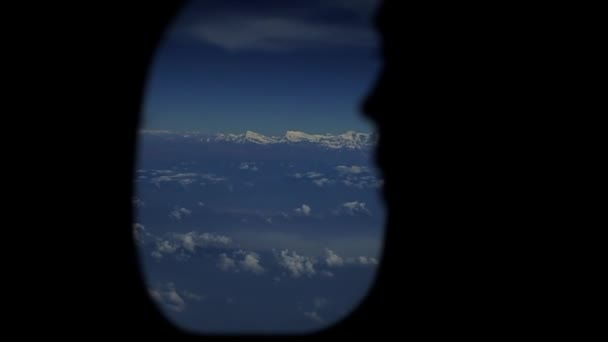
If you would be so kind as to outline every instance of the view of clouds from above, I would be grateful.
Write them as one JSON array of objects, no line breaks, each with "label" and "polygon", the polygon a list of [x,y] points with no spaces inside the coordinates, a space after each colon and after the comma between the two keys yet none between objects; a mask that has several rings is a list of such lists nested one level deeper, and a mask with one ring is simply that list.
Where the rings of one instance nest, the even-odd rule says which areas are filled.
[{"label": "view of clouds from above", "polygon": [[380,259],[385,216],[380,194],[383,183],[372,159],[378,138],[369,122],[363,120],[359,107],[367,92],[372,88],[379,69],[378,37],[372,26],[376,0],[268,1],[203,0],[190,2],[175,19],[160,46],[151,69],[139,136],[138,161],[134,178],[135,185],[133,235],[140,252],[149,294],[173,323],[187,331],[221,333],[286,333],[309,332],[331,325],[354,310],[371,285]]}]

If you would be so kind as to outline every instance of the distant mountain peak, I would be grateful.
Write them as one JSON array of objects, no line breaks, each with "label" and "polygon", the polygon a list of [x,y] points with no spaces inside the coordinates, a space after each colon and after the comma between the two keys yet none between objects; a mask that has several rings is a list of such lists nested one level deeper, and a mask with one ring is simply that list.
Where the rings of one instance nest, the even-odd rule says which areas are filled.
[{"label": "distant mountain peak", "polygon": [[244,133],[239,134],[223,133],[218,133],[214,135],[195,134],[190,132],[188,134],[165,131],[141,131],[145,134],[160,135],[170,135],[179,136],[186,138],[195,136],[199,137],[201,142],[223,142],[244,144],[245,143],[251,143],[260,145],[281,144],[312,144],[331,149],[339,149],[343,148],[352,149],[362,149],[376,144],[376,134],[372,133],[362,133],[351,130],[341,134],[336,135],[327,133],[325,134],[310,134],[305,132],[294,130],[289,130],[282,136],[268,136],[249,130]]}]

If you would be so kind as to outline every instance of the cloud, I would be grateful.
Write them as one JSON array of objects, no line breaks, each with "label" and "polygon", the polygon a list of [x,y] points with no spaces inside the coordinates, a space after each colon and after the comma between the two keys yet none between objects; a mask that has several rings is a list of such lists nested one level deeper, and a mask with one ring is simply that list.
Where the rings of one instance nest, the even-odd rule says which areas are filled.
[{"label": "cloud", "polygon": [[169,216],[177,220],[181,220],[183,218],[182,217],[191,215],[191,211],[185,208],[174,207],[176,208],[174,210],[170,212]]},{"label": "cloud", "polygon": [[355,216],[362,214],[367,215],[371,215],[371,211],[366,207],[366,202],[353,201],[351,202],[345,202],[333,213],[337,215],[341,213],[344,213],[348,215]]},{"label": "cloud", "polygon": [[199,175],[196,173],[176,173],[176,171],[170,170],[156,170],[151,172],[155,177],[149,181],[159,187],[162,182],[177,182],[184,186],[194,183]]},{"label": "cloud", "polygon": [[134,197],[132,201],[134,206],[134,207],[139,208],[144,207],[145,205],[144,201],[136,197]]},{"label": "cloud", "polygon": [[369,172],[369,170],[367,167],[354,165],[350,166],[339,165],[334,168],[340,173],[343,174],[359,174]]},{"label": "cloud", "polygon": [[254,171],[258,171],[258,167],[256,166],[254,162],[244,162],[239,165],[239,169],[244,170]]},{"label": "cloud", "polygon": [[145,244],[144,238],[150,235],[142,224],[138,223],[134,223],[133,226],[133,236],[136,242],[141,244]]},{"label": "cloud", "polygon": [[322,178],[320,179],[316,179],[312,181],[314,184],[320,187],[324,186],[325,185],[329,185],[334,183],[335,182],[327,178]]},{"label": "cloud", "polygon": [[148,289],[148,292],[149,294],[152,298],[153,299],[157,301],[161,301],[162,300],[162,296],[159,291],[152,289]]},{"label": "cloud", "polygon": [[154,184],[158,187],[160,187],[160,183],[163,182],[170,182],[174,180],[169,176],[159,176],[161,177],[156,177],[151,179],[150,182]]},{"label": "cloud", "polygon": [[329,249],[325,248],[325,258],[324,260],[327,265],[331,267],[338,266],[342,266],[344,263],[344,259],[337,254],[333,251]]},{"label": "cloud", "polygon": [[193,179],[181,179],[177,181],[179,182],[179,183],[184,186],[194,183],[196,181]]},{"label": "cloud", "polygon": [[339,182],[345,185],[350,187],[354,187],[362,189],[367,188],[377,188],[382,186],[383,182],[382,180],[378,180],[375,176],[370,174],[370,170],[368,167],[355,165],[349,166],[343,165],[339,165],[334,168],[339,174]]},{"label": "cloud", "polygon": [[344,262],[348,264],[359,265],[367,266],[370,265],[376,265],[378,264],[378,260],[376,258],[372,257],[363,256],[360,256],[356,257],[347,258]]},{"label": "cloud", "polygon": [[260,274],[264,272],[264,268],[260,265],[260,258],[258,254],[253,252],[243,252],[244,257],[242,261],[240,261],[240,265],[242,269],[252,272],[256,274]]},{"label": "cloud", "polygon": [[[209,174],[201,173],[202,174],[189,172],[187,173],[178,173],[172,170],[155,170],[150,173],[155,177],[150,179],[150,182],[158,187],[164,182],[176,182],[184,186],[195,183],[200,180],[214,184],[225,181],[228,179],[225,177],[221,177],[214,174],[208,173]],[[205,185],[207,183],[201,183],[201,185]]]},{"label": "cloud", "polygon": [[222,182],[227,180],[227,178],[225,177],[221,177],[214,174],[201,174],[200,177],[204,180],[215,184],[216,183]]},{"label": "cloud", "polygon": [[179,174],[172,175],[171,178],[187,178],[199,176],[198,175],[197,173],[177,173]]},{"label": "cloud", "polygon": [[337,46],[345,46],[371,48],[375,45],[376,38],[371,27],[357,27],[341,25],[334,23],[317,23],[299,18],[278,15],[274,16],[259,14],[235,14],[229,15],[217,12],[214,17],[208,17],[203,20],[191,30],[193,36],[205,42],[230,51],[260,50],[265,51],[284,51],[297,49],[322,48]]},{"label": "cloud", "polygon": [[324,270],[322,271],[320,271],[320,273],[321,275],[329,278],[333,278],[334,277],[334,273],[330,271]]},{"label": "cloud", "polygon": [[232,239],[226,236],[207,233],[198,233],[193,231],[185,234],[179,233],[171,234],[176,241],[180,242],[182,247],[187,250],[194,253],[196,247],[221,246],[226,246],[232,243]]},{"label": "cloud", "polygon": [[181,293],[184,298],[191,300],[200,301],[204,299],[204,297],[200,295],[187,291],[182,291]]},{"label": "cloud", "polygon": [[310,171],[312,172],[307,172],[305,175],[306,177],[311,178],[317,178],[322,176],[323,174],[318,172]]},{"label": "cloud", "polygon": [[346,259],[340,256],[332,250],[325,248],[325,254],[323,260],[327,266],[332,267],[336,267],[343,266],[347,264],[370,265],[376,265],[378,262],[376,258],[372,257],[362,256],[346,258]]},{"label": "cloud", "polygon": [[[156,237],[156,250],[152,252],[152,256],[157,259],[161,259],[163,255],[176,253],[177,251],[195,253],[197,248],[212,247],[229,247],[232,243],[232,239],[226,236],[207,233],[200,233],[192,231],[188,233],[168,233],[166,238],[162,238]],[[185,253],[182,257],[188,256]]]},{"label": "cloud", "polygon": [[176,172],[172,170],[152,170],[152,174],[154,175],[163,174],[170,174]]},{"label": "cloud", "polygon": [[175,252],[179,247],[180,246],[172,241],[166,240],[159,240],[161,241],[157,241],[157,252],[161,253],[162,254],[171,254]]},{"label": "cloud", "polygon": [[308,171],[310,172],[302,173],[296,173],[292,176],[298,179],[305,178],[311,178],[309,179],[317,178],[323,176],[323,174],[315,171]]},{"label": "cloud", "polygon": [[311,207],[305,204],[301,204],[303,205],[299,208],[294,209],[295,212],[302,215],[306,216],[310,215],[311,209]]},{"label": "cloud", "polygon": [[257,253],[248,251],[239,250],[232,253],[232,258],[227,255],[226,253],[222,253],[219,255],[219,259],[217,263],[217,267],[223,271],[237,271],[241,270],[251,272],[257,274],[261,274],[265,272],[265,269],[260,265],[261,258]]},{"label": "cloud", "polygon": [[319,323],[323,323],[324,321],[324,320],[316,311],[313,311],[309,312],[304,312],[304,315],[308,318],[315,322]]},{"label": "cloud", "polygon": [[156,259],[159,260],[162,258],[162,253],[156,250],[150,253],[151,256]]},{"label": "cloud", "polygon": [[236,268],[236,265],[234,259],[229,258],[226,254],[227,253],[221,253],[219,257],[219,260],[217,264],[218,268],[219,268],[224,271],[228,271]]},{"label": "cloud", "polygon": [[357,262],[362,265],[374,265],[378,263],[376,258],[371,257],[360,256],[356,258]]},{"label": "cloud", "polygon": [[289,271],[291,276],[297,278],[303,275],[310,277],[316,273],[314,266],[314,260],[310,258],[303,256],[299,255],[294,251],[282,250],[277,257],[279,265],[283,267]]},{"label": "cloud", "polygon": [[152,298],[170,309],[176,312],[183,312],[186,308],[186,303],[177,291],[173,283],[169,283],[159,289],[149,289],[149,293]]},{"label": "cloud", "polygon": [[142,224],[138,223],[134,223],[133,226],[134,231],[144,232],[145,231],[145,227]]}]

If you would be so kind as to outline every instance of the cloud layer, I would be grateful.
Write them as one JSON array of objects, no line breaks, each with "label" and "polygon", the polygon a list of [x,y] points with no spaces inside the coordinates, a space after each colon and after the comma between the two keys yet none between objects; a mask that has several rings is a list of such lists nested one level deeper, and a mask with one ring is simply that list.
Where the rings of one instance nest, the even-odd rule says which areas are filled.
[{"label": "cloud layer", "polygon": [[352,27],[330,23],[320,23],[305,19],[280,15],[271,16],[262,14],[248,13],[244,14],[220,14],[214,18],[208,18],[192,28],[192,35],[202,41],[230,51],[260,50],[265,51],[284,51],[288,50],[340,46],[371,48],[375,46],[375,34],[370,27]]}]

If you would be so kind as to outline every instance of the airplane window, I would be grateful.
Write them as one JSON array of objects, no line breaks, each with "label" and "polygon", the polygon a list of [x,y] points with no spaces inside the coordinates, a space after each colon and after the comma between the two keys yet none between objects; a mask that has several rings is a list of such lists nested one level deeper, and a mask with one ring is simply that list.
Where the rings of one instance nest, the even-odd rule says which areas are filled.
[{"label": "airplane window", "polygon": [[381,255],[386,213],[381,198],[382,179],[374,163],[374,150],[378,138],[371,123],[359,111],[380,70],[379,41],[372,23],[377,0],[274,1],[270,0],[191,1],[180,12],[164,36],[150,69],[138,142],[138,158],[134,181],[134,234],[149,294],[172,323],[187,331],[199,333],[310,333],[330,326],[352,313],[371,287]]}]

